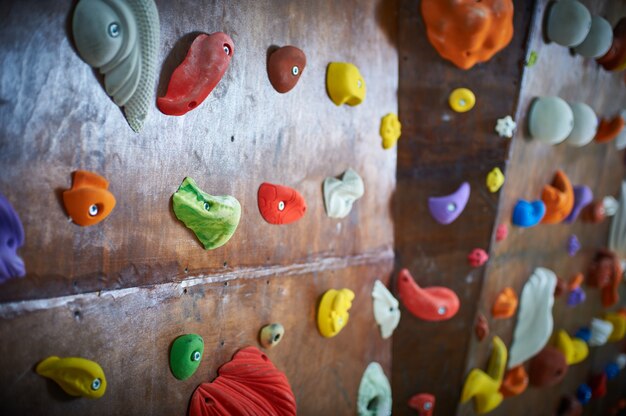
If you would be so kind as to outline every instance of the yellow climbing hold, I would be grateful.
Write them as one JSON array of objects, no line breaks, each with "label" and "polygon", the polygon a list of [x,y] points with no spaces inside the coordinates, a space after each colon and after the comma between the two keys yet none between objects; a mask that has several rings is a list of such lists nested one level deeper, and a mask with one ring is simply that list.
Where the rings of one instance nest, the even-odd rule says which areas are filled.
[{"label": "yellow climbing hold", "polygon": [[339,289],[341,290],[330,289],[323,294],[318,310],[317,320],[319,332],[324,336],[328,338],[333,337],[339,333],[348,323],[349,315],[348,311],[351,307],[355,296],[354,292],[348,289]]},{"label": "yellow climbing hold", "polygon": [[457,88],[450,94],[449,99],[449,104],[452,109],[456,112],[462,113],[470,110],[474,107],[476,100],[474,93],[470,90],[466,88]]},{"label": "yellow climbing hold", "polygon": [[620,311],[616,312],[605,313],[604,320],[613,323],[613,330],[608,338],[608,342],[616,342],[622,340],[626,334],[626,313]]},{"label": "yellow climbing hold", "polygon": [[491,170],[487,176],[486,181],[486,185],[490,192],[494,193],[498,191],[502,186],[504,182],[505,178],[501,170],[497,166]]},{"label": "yellow climbing hold", "polygon": [[351,63],[335,62],[331,62],[327,68],[327,74],[326,81],[328,94],[332,101],[338,106],[345,104],[351,106],[355,106],[359,104],[365,99],[366,91],[366,87],[365,82],[357,67]]},{"label": "yellow climbing hold", "polygon": [[383,140],[382,141],[383,148],[386,149],[392,148],[397,142],[401,135],[401,124],[399,120],[397,115],[393,113],[389,113],[382,118],[380,129],[380,134]]},{"label": "yellow climbing hold", "polygon": [[80,396],[94,399],[102,397],[106,390],[107,385],[105,376],[103,371],[99,364],[93,361],[87,359],[75,357],[61,358],[54,356],[50,356],[39,363],[36,368],[36,372],[40,375],[54,380],[66,393],[72,396]]},{"label": "yellow climbing hold", "polygon": [[559,330],[552,335],[549,343],[556,348],[563,354],[567,364],[570,365],[576,364],[584,360],[588,356],[589,350],[586,342],[578,338],[571,338],[565,330]]}]

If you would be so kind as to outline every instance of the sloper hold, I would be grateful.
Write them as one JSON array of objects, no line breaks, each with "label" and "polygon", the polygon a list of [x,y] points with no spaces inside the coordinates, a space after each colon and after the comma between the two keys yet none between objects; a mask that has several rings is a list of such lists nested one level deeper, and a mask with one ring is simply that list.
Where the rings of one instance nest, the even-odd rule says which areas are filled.
[{"label": "sloper hold", "polygon": [[470,184],[464,181],[457,190],[451,194],[439,197],[430,197],[428,200],[428,205],[430,213],[437,222],[444,225],[450,224],[459,217],[465,208],[470,196]]},{"label": "sloper hold", "polygon": [[545,205],[546,211],[540,223],[551,224],[561,223],[571,212],[574,206],[574,193],[573,188],[566,174],[562,171],[558,170],[555,175],[551,184],[544,186],[541,198]]},{"label": "sloper hold", "polygon": [[24,277],[26,273],[24,262],[17,253],[17,250],[24,245],[25,236],[22,224],[19,217],[14,209],[7,199],[0,193],[0,284],[5,282],[10,279]]},{"label": "sloper hold", "polygon": [[421,5],[421,11],[429,41],[440,55],[462,69],[469,69],[477,63],[488,61],[498,52],[506,47],[511,41],[513,34],[513,20],[514,8],[512,0],[484,0],[480,2],[473,0],[422,0]]},{"label": "sloper hold", "polygon": [[544,202],[540,200],[530,202],[520,199],[514,207],[512,218],[512,222],[515,226],[526,228],[535,226],[540,222],[545,214],[546,210]]},{"label": "sloper hold", "polygon": [[105,376],[103,371],[99,364],[90,360],[78,357],[74,357],[60,358],[56,356],[50,356],[42,361],[37,365],[35,371],[40,375],[52,379],[69,395],[78,397],[79,396],[94,399],[102,397],[106,390],[107,384]]},{"label": "sloper hold", "polygon": [[358,68],[354,65],[350,63],[336,62],[331,62],[327,68],[326,85],[328,94],[331,100],[338,106],[345,104],[352,106],[359,105],[365,99],[366,93],[366,84]]},{"label": "sloper hold", "polygon": [[550,145],[554,145],[562,142],[570,135],[574,128],[574,115],[570,106],[562,98],[552,96],[550,97],[537,97],[531,104],[528,114],[528,128],[531,138]]},{"label": "sloper hold", "polygon": [[503,398],[500,388],[504,377],[507,358],[507,350],[505,345],[498,336],[494,336],[492,343],[493,349],[488,363],[487,372],[475,368],[470,371],[465,381],[460,400],[462,404],[473,398],[475,413],[482,414],[487,413],[493,410],[502,402]]},{"label": "sloper hold", "polygon": [[196,108],[205,100],[222,78],[228,68],[234,52],[234,43],[226,33],[218,32],[210,35],[201,34],[196,37],[190,47],[184,60],[173,72],[168,85],[166,96],[157,98],[157,106],[162,113],[174,116],[181,116]]},{"label": "sloper hold", "polygon": [[299,220],[303,217],[307,209],[306,203],[301,194],[292,188],[285,186],[268,183],[264,183],[259,187],[257,197],[259,210],[264,220],[271,224],[289,224]]},{"label": "sloper hold", "polygon": [[545,26],[547,31],[546,35],[549,40],[565,47],[573,47],[582,43],[587,36],[591,28],[592,20],[591,15],[586,6],[576,0],[562,0],[552,4],[547,11],[546,17],[547,21]]},{"label": "sloper hold", "polygon": [[574,123],[572,130],[564,142],[567,144],[576,147],[581,147],[587,145],[593,140],[598,128],[598,119],[596,114],[592,108],[586,104],[581,102],[568,102],[568,104],[572,110]]},{"label": "sloper hold", "polygon": [[349,310],[355,297],[354,292],[345,288],[340,290],[330,289],[324,293],[319,304],[317,318],[318,329],[321,335],[327,338],[335,337],[347,324],[349,317]]},{"label": "sloper hold", "polygon": [[392,394],[390,384],[380,364],[376,362],[371,362],[366,369],[362,376],[359,387],[357,401],[357,414],[360,416],[367,416],[390,415],[392,406]]},{"label": "sloper hold", "polygon": [[89,226],[97,224],[106,218],[111,212],[116,204],[116,199],[108,189],[109,184],[107,180],[93,172],[78,170],[73,173],[73,181],[71,189],[67,190],[63,192],[63,199],[65,210],[74,223],[81,226]]},{"label": "sloper hold", "polygon": [[296,404],[295,397],[286,376],[275,367],[268,357],[255,347],[251,346],[240,350],[234,355],[231,361],[221,366],[218,371],[218,376],[213,382],[200,384],[193,393],[189,406],[188,416],[264,415],[291,416],[296,416]]},{"label": "sloper hold", "polygon": [[605,70],[612,71],[618,71],[624,69],[626,62],[626,17],[622,17],[613,29],[613,40],[609,49],[605,55],[597,59],[597,61]]},{"label": "sloper hold", "polygon": [[203,192],[192,178],[187,176],[173,196],[173,210],[177,218],[193,231],[206,250],[217,248],[227,243],[237,229],[241,215],[241,207],[237,199],[231,196],[214,196]]},{"label": "sloper hold", "polygon": [[364,185],[363,181],[356,171],[349,169],[343,173],[341,180],[333,177],[328,177],[324,180],[323,187],[324,202],[327,215],[331,218],[344,218],[349,214],[355,201],[362,197],[364,193]]},{"label": "sloper hold", "polygon": [[495,319],[506,319],[512,317],[517,309],[518,304],[518,300],[517,296],[512,288],[506,287],[497,296],[492,308],[492,314]]},{"label": "sloper hold", "polygon": [[458,311],[460,304],[457,294],[448,288],[435,286],[434,287],[422,288],[417,284],[407,269],[402,269],[398,276],[398,290],[400,299],[409,312],[419,318],[428,321],[438,321],[447,320],[453,317]]},{"label": "sloper hold", "polygon": [[180,380],[184,380],[192,376],[196,371],[200,364],[202,358],[204,347],[204,343],[202,337],[196,334],[185,334],[176,338],[172,344],[170,351],[170,369],[175,378]]},{"label": "sloper hold", "polygon": [[382,338],[386,339],[390,337],[397,326],[400,320],[401,315],[398,301],[380,280],[376,280],[372,291],[373,305],[373,309],[375,320],[380,328]]},{"label": "sloper hold", "polygon": [[547,268],[537,267],[523,288],[519,302],[519,311],[511,348],[510,346],[508,368],[512,368],[522,364],[541,350],[547,344],[553,329],[553,322],[552,309],[554,302],[554,292],[557,278],[553,271]]},{"label": "sloper hold", "polygon": [[158,56],[160,39],[160,28],[158,12],[154,0],[80,0],[75,8],[72,19],[72,31],[76,47],[81,58],[92,67],[97,68],[104,77],[104,85],[107,93],[119,107],[123,107],[126,118],[130,126],[135,132],[139,132],[142,128],[152,102],[152,96],[156,75],[156,64]]},{"label": "sloper hold", "polygon": [[530,384],[536,387],[548,387],[560,383],[566,375],[568,368],[564,355],[557,349],[551,346],[546,346],[542,351],[531,359],[528,372],[529,376]]},{"label": "sloper hold", "polygon": [[276,91],[280,93],[286,93],[295,87],[301,76],[306,66],[306,56],[302,50],[293,46],[284,46],[272,52],[269,57],[267,65],[268,76],[271,84]]}]

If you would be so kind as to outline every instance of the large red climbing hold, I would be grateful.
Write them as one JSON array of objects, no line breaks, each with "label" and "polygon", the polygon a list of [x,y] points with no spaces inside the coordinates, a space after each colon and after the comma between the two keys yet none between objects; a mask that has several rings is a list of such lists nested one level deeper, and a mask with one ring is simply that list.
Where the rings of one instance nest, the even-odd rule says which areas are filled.
[{"label": "large red climbing hold", "polygon": [[421,288],[415,281],[407,269],[402,269],[399,274],[398,281],[399,295],[404,305],[414,316],[427,321],[440,321],[452,318],[458,311],[460,304],[458,297],[455,292],[445,287],[433,287]]},{"label": "large red climbing hold", "polygon": [[247,347],[237,352],[231,361],[221,366],[218,372],[219,376],[212,383],[203,383],[197,387],[192,396],[188,416],[221,416],[230,415],[287,416],[296,415],[296,401],[286,376],[275,367],[268,357],[255,347]]},{"label": "large red climbing hold", "polygon": [[259,187],[258,194],[258,207],[262,216],[268,223],[275,224],[287,224],[295,222],[304,216],[307,208],[304,198],[296,190],[286,186],[278,185],[268,183],[264,183]]},{"label": "large red climbing hold", "polygon": [[178,116],[183,115],[200,105],[212,91],[222,78],[229,65],[234,52],[233,41],[229,36],[222,32],[218,32],[210,35],[204,34],[198,35],[193,42],[184,60],[173,73],[169,83],[166,95],[157,99],[157,105],[160,111],[165,114]]}]

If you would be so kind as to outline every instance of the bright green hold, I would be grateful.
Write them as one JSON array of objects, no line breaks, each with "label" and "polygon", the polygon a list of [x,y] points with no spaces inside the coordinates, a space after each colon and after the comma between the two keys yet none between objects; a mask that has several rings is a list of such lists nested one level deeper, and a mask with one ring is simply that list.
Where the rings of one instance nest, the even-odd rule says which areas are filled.
[{"label": "bright green hold", "polygon": [[203,354],[204,345],[202,337],[196,334],[187,334],[179,337],[173,342],[170,352],[170,367],[173,374],[178,380],[185,380],[194,374],[198,368]]},{"label": "bright green hold", "polygon": [[525,67],[531,67],[535,65],[537,61],[538,57],[537,52],[535,51],[531,51],[525,65],[527,66]]},{"label": "bright green hold", "polygon": [[173,209],[176,217],[195,233],[206,250],[218,248],[228,242],[234,233],[239,223],[241,215],[241,206],[237,199],[231,196],[214,196],[203,192],[192,178],[186,177],[173,197]]}]

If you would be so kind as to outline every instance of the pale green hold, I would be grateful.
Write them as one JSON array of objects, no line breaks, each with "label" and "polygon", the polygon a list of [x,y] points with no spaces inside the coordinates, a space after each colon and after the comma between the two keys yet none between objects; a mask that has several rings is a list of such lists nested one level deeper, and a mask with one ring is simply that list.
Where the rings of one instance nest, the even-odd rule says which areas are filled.
[{"label": "pale green hold", "polygon": [[241,207],[239,201],[231,196],[214,196],[203,192],[192,178],[186,177],[173,197],[173,209],[176,217],[194,232],[206,250],[218,248],[228,242],[237,228],[241,215]]},{"label": "pale green hold", "polygon": [[391,415],[392,401],[391,386],[380,364],[376,362],[371,362],[366,369],[362,377],[359,388],[357,402],[357,414],[360,416],[382,416]]}]

